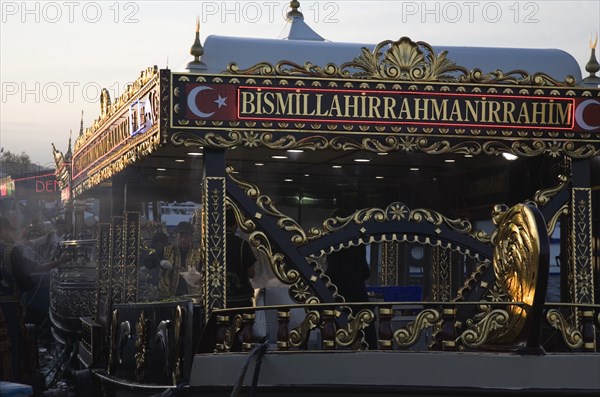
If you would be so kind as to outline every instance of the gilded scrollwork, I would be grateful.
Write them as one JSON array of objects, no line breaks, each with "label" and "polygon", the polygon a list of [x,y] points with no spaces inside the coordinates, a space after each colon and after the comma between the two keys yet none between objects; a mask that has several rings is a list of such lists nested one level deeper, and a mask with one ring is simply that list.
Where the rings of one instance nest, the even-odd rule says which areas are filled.
[{"label": "gilded scrollwork", "polygon": [[565,344],[572,350],[579,349],[583,344],[583,337],[581,332],[565,319],[563,315],[559,310],[555,309],[549,309],[546,314],[546,318],[549,324],[555,329],[559,331]]},{"label": "gilded scrollwork", "polygon": [[[375,153],[398,151],[409,153],[441,154],[486,155],[497,156],[507,152],[522,157],[535,157],[541,155],[546,155],[552,157],[559,157],[564,155],[574,158],[586,158],[599,155],[600,151],[591,143],[533,138],[522,138],[510,142],[506,141],[490,140],[483,141],[477,140],[451,141],[445,136],[414,136],[412,131],[405,132],[400,132],[396,135],[368,136],[359,138],[344,135],[332,136],[314,135],[299,139],[292,135],[276,135],[268,131],[256,131],[252,133],[252,147],[262,146],[276,150],[298,149],[313,150],[322,150],[329,149],[339,151],[366,150]],[[176,132],[172,134],[171,143],[176,146],[197,147],[203,146],[219,148],[231,148],[235,146],[249,146],[244,141],[244,131],[233,130],[226,133],[216,133],[208,132],[201,137],[185,132]],[[480,134],[480,130],[469,130],[470,134],[475,137]],[[529,135],[528,131],[525,136]]]},{"label": "gilded scrollwork", "polygon": [[414,321],[410,322],[407,326],[399,329],[394,332],[393,339],[398,346],[403,347],[409,347],[415,344],[419,340],[422,330],[436,325],[441,319],[441,315],[439,311],[434,309],[425,309],[418,314]]},{"label": "gilded scrollwork", "polygon": [[74,147],[75,153],[85,142],[94,137],[97,131],[103,128],[105,124],[113,115],[122,110],[135,95],[145,86],[150,82],[158,80],[159,71],[157,66],[147,68],[141,72],[139,77],[134,82],[130,84],[122,95],[111,104],[107,89],[103,89],[101,99],[101,116],[93,122],[92,127],[88,128],[81,136],[77,138]]},{"label": "gilded scrollwork", "polygon": [[319,312],[315,310],[307,312],[305,319],[296,328],[292,329],[289,333],[289,343],[291,347],[300,348],[305,346],[311,331],[318,327],[321,323],[322,320]]},{"label": "gilded scrollwork", "polygon": [[135,345],[136,349],[135,358],[135,376],[137,381],[141,383],[144,379],[149,338],[148,330],[149,320],[146,319],[144,310],[142,310],[136,326],[136,336]]},{"label": "gilded scrollwork", "polygon": [[567,186],[569,182],[569,177],[564,175],[559,175],[558,178],[560,183],[557,186],[547,189],[540,190],[535,193],[533,201],[531,203],[539,206],[543,206],[547,204],[557,193]]},{"label": "gilded scrollwork", "polygon": [[369,309],[362,309],[354,316],[349,316],[347,324],[345,328],[341,328],[336,331],[335,342],[337,346],[348,347],[355,345],[356,342],[360,340],[362,348],[365,349],[369,347],[364,338],[364,334],[363,330],[371,324],[375,319],[373,311]]},{"label": "gilded scrollwork", "polygon": [[484,273],[488,269],[491,264],[491,261],[484,261],[477,266],[475,271],[473,271],[469,277],[465,280],[462,287],[458,291],[456,296],[452,301],[463,301],[478,283]]},{"label": "gilded scrollwork", "polygon": [[498,226],[492,237],[492,241],[495,247],[493,261],[494,270],[500,289],[506,292],[511,302],[523,302],[526,306],[512,305],[508,308],[509,317],[507,327],[494,337],[500,341],[505,340],[512,341],[519,337],[526,321],[528,310],[533,304],[538,274],[538,264],[540,256],[540,240],[534,215],[530,207],[523,204],[519,204],[507,210],[501,206],[496,206],[494,210],[493,221]]},{"label": "gilded scrollwork", "polygon": [[449,59],[447,50],[436,54],[430,44],[421,41],[413,42],[409,37],[403,37],[396,41],[386,40],[376,45],[372,50],[363,47],[359,55],[351,61],[338,66],[330,62],[323,67],[307,62],[302,65],[289,61],[281,61],[274,65],[263,61],[246,69],[240,69],[236,63],[229,64],[226,73],[238,75],[287,76],[305,76],[327,78],[360,79],[401,81],[442,81],[464,83],[482,83],[486,84],[505,83],[518,85],[539,86],[573,86],[576,82],[572,76],[567,76],[563,83],[543,73],[531,74],[525,71],[517,70],[505,73],[499,70],[487,73],[478,69],[468,70]]},{"label": "gilded scrollwork", "polygon": [[507,311],[500,309],[490,310],[480,321],[474,323],[471,319],[466,322],[467,329],[457,338],[462,341],[465,346],[473,348],[476,348],[484,344],[489,339],[490,335],[494,334],[496,330],[507,327],[509,319],[509,315]]},{"label": "gilded scrollwork", "polygon": [[393,202],[384,209],[376,208],[362,209],[346,217],[329,218],[324,221],[322,229],[316,228],[311,228],[308,232],[308,239],[313,240],[342,229],[352,223],[357,225],[361,225],[372,220],[377,222],[396,221],[426,222],[438,226],[445,225],[452,230],[456,232],[469,235],[477,240],[485,243],[489,243],[491,237],[481,230],[473,231],[473,227],[470,221],[462,219],[450,219],[438,212],[426,209],[415,209],[411,210],[408,206],[400,202]]},{"label": "gilded scrollwork", "polygon": [[175,350],[174,359],[174,363],[172,375],[172,379],[173,385],[176,385],[180,377],[181,373],[181,357],[180,357],[182,342],[181,331],[182,333],[183,310],[180,305],[177,305],[175,312],[174,338]]}]

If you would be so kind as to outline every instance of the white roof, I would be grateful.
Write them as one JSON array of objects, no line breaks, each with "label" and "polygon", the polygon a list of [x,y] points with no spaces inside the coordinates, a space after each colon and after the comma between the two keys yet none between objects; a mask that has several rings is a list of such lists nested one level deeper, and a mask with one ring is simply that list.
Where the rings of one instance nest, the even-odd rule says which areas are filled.
[{"label": "white roof", "polygon": [[[207,73],[221,73],[227,70],[228,63],[236,62],[241,70],[262,62],[274,64],[282,60],[291,61],[301,65],[307,62],[323,67],[328,63],[339,65],[352,60],[360,54],[362,46],[372,50],[377,44],[341,43],[315,40],[313,35],[309,41],[290,37],[286,40],[219,36],[211,35],[205,40],[202,60],[207,66]],[[580,68],[576,60],[567,52],[556,49],[534,49],[512,48],[432,46],[436,54],[445,50],[449,59],[469,70],[479,68],[485,73],[500,70],[505,73],[515,70],[523,70],[531,74],[542,72],[562,82],[569,74],[579,82],[582,78]]]}]

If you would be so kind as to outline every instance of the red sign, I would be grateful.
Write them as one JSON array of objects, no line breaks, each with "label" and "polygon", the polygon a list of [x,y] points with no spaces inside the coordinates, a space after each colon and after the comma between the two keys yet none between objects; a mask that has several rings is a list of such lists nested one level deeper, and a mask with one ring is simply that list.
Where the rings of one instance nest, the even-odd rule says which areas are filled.
[{"label": "red sign", "polygon": [[186,87],[186,97],[187,107],[186,118],[194,120],[230,120],[235,119],[237,111],[236,107],[237,97],[237,86],[230,84],[188,84]]}]

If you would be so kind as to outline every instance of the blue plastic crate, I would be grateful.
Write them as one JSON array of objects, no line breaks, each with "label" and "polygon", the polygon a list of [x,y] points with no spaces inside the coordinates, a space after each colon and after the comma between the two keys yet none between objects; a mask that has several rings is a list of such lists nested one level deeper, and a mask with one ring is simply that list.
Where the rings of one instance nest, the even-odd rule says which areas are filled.
[{"label": "blue plastic crate", "polygon": [[28,397],[32,395],[33,391],[32,386],[28,385],[8,382],[0,381],[0,397]]}]

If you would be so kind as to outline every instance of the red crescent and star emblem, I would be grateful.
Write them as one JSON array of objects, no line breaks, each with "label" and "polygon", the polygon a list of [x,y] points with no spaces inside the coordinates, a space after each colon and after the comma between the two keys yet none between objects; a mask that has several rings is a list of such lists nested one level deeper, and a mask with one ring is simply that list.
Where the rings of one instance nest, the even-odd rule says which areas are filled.
[{"label": "red crescent and star emblem", "polygon": [[587,99],[581,98],[576,101],[575,112],[575,120],[577,129],[582,132],[600,132],[600,100],[596,99]]},{"label": "red crescent and star emblem", "polygon": [[186,118],[193,120],[220,120],[227,121],[236,119],[237,109],[237,86],[230,84],[186,84]]}]

